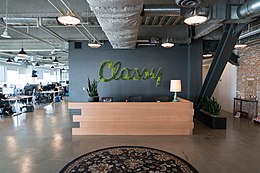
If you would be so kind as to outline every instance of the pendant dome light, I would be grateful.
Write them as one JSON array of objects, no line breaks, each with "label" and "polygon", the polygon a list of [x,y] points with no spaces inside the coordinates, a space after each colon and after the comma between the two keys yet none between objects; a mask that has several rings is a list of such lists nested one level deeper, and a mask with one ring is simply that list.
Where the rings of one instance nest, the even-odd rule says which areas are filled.
[{"label": "pendant dome light", "polygon": [[197,10],[199,9],[194,8],[193,12],[192,12],[191,16],[185,19],[184,22],[185,23],[188,25],[199,25],[203,23],[208,19],[205,15],[200,13],[201,12]]},{"label": "pendant dome light", "polygon": [[91,48],[97,48],[101,47],[101,44],[96,41],[92,41],[88,43],[88,46]]},{"label": "pendant dome light", "polygon": [[27,57],[27,54],[24,50],[24,48],[21,48],[21,50],[17,55],[17,56],[22,57]]},{"label": "pendant dome light", "polygon": [[8,0],[6,0],[6,22],[5,20],[6,26],[2,34],[1,33],[1,37],[6,38],[10,38],[12,37],[8,35],[8,29],[7,25],[8,21],[7,23],[8,19],[7,20],[8,7]]},{"label": "pendant dome light", "polygon": [[57,64],[58,63],[60,62],[58,60],[56,56],[55,59],[54,58],[53,63]]},{"label": "pendant dome light", "polygon": [[6,63],[12,63],[13,61],[12,62],[11,58],[8,58],[6,61]]}]

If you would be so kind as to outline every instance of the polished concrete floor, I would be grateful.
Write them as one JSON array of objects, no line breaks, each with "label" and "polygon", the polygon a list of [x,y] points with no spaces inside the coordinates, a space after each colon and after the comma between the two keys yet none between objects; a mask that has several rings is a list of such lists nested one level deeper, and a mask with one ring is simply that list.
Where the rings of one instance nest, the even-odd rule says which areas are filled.
[{"label": "polished concrete floor", "polygon": [[228,115],[228,126],[227,130],[212,130],[197,122],[195,124],[194,136],[71,136],[71,129],[73,125],[71,116],[69,116],[66,101],[38,106],[33,113],[24,113],[18,116],[1,118],[0,121],[0,173],[57,173],[67,163],[73,159],[85,153],[98,149],[106,147],[128,145],[152,147],[170,152],[181,157],[190,163],[201,173],[260,173],[260,125],[256,125],[246,119],[233,118],[233,115]]}]

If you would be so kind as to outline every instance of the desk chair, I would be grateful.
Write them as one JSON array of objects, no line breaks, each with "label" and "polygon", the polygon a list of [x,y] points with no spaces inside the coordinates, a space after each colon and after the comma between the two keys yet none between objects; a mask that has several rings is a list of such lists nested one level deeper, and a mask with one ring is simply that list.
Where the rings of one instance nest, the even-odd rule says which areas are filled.
[{"label": "desk chair", "polygon": [[113,102],[113,97],[102,97],[101,100],[103,102]]},{"label": "desk chair", "polygon": [[131,102],[141,102],[142,100],[142,96],[129,96],[128,101]]},{"label": "desk chair", "polygon": [[169,97],[167,96],[159,96],[155,98],[156,103],[157,101],[162,102],[169,102]]}]

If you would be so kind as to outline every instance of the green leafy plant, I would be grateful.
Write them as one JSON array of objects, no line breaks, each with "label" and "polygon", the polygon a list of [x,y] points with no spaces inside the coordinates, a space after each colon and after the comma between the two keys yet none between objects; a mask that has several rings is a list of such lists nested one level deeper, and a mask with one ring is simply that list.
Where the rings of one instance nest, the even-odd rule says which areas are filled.
[{"label": "green leafy plant", "polygon": [[203,97],[202,102],[202,109],[210,114],[216,115],[220,115],[222,109],[221,107],[214,97],[211,98],[207,97]]},{"label": "green leafy plant", "polygon": [[98,93],[98,89],[97,89],[99,81],[95,80],[95,78],[92,82],[88,77],[87,88],[87,92],[90,97],[94,97],[100,95]]}]

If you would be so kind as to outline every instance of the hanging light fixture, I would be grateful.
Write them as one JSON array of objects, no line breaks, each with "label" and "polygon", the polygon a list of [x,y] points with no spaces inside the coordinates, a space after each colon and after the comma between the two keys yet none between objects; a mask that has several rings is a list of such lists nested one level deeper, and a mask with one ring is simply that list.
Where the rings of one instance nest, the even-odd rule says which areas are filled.
[{"label": "hanging light fixture", "polygon": [[205,52],[203,55],[204,58],[209,58],[213,56],[214,55],[210,52]]},{"label": "hanging light fixture", "polygon": [[12,63],[14,62],[10,59],[12,58],[8,58],[6,61],[6,63]]},{"label": "hanging light fixture", "polygon": [[58,63],[60,62],[58,60],[56,56],[55,59],[54,58],[53,63],[57,64]]},{"label": "hanging light fixture", "polygon": [[188,25],[198,25],[204,23],[207,19],[207,17],[206,16],[199,13],[196,8],[195,8],[192,13],[192,15],[184,20],[184,24],[185,23]]},{"label": "hanging light fixture", "polygon": [[170,48],[174,46],[174,42],[173,44],[172,39],[169,39],[168,32],[168,28],[166,28],[166,32],[167,36],[165,40],[162,42],[161,46],[165,48]]},{"label": "hanging light fixture", "polygon": [[234,47],[235,49],[239,49],[242,48],[240,49],[247,47],[247,44],[242,43],[237,43]]},{"label": "hanging light fixture", "polygon": [[7,25],[8,21],[7,23],[8,19],[7,20],[8,7],[8,0],[6,0],[6,22],[5,20],[6,26],[2,34],[1,33],[1,37],[6,38],[10,38],[12,37],[8,35],[8,29]]},{"label": "hanging light fixture", "polygon": [[17,56],[22,57],[27,57],[27,53],[25,52],[23,48],[21,48],[21,50],[17,55]]},{"label": "hanging light fixture", "polygon": [[58,20],[61,24],[66,25],[76,25],[80,23],[80,19],[79,19],[72,14],[73,13],[68,12],[67,15],[65,15],[58,17]]},{"label": "hanging light fixture", "polygon": [[97,48],[101,47],[101,44],[99,42],[95,41],[92,41],[88,43],[88,46],[91,48]]},{"label": "hanging light fixture", "polygon": [[51,66],[51,68],[54,68],[54,66]]},{"label": "hanging light fixture", "polygon": [[37,62],[35,65],[35,66],[39,67],[41,65]]},{"label": "hanging light fixture", "polygon": [[167,42],[162,43],[161,46],[165,48],[170,48],[174,46],[174,43],[170,42],[167,41]]}]

